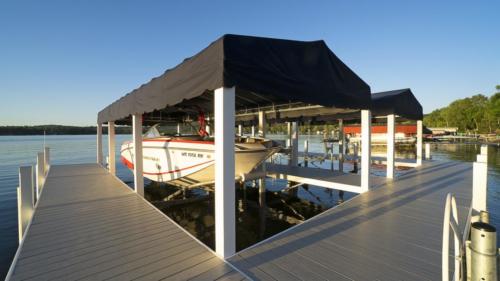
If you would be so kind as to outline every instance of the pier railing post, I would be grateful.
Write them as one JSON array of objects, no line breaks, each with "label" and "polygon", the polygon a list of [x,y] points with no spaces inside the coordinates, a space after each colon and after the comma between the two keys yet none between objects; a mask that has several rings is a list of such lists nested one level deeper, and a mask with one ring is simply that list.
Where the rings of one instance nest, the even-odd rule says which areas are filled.
[{"label": "pier railing post", "polygon": [[97,153],[97,163],[101,165],[103,164],[103,155],[102,136],[102,125],[103,124],[99,123],[97,125],[97,139],[96,143]]},{"label": "pier railing post", "polygon": [[[477,161],[473,163],[473,188],[472,195],[473,193],[472,204],[472,208],[476,215],[481,211],[487,211],[487,176],[488,172],[487,161],[487,155],[483,154],[479,154],[477,157]],[[487,151],[481,150],[482,153]]]},{"label": "pier railing post", "polygon": [[115,122],[112,121],[108,122],[108,168],[110,173],[114,175],[116,174],[115,153],[115,128],[114,123]]},{"label": "pier railing post", "polygon": [[241,136],[243,135],[242,126],[240,123],[238,126],[238,135]]},{"label": "pier railing post", "polygon": [[395,146],[395,115],[393,114],[389,114],[391,115],[387,115],[387,136],[386,165],[386,177],[392,179],[394,178]]},{"label": "pier railing post", "polygon": [[425,146],[425,158],[426,160],[430,160],[431,158],[430,143],[426,143]]},{"label": "pier railing post", "polygon": [[44,175],[47,175],[48,172],[50,167],[50,148],[48,147],[44,147]]},{"label": "pier railing post", "polygon": [[222,258],[226,258],[234,254],[236,250],[235,217],[235,161],[234,138],[235,108],[235,87],[230,88],[220,88],[215,90],[214,96],[215,130],[215,230],[215,249],[217,254]]},{"label": "pier railing post", "polygon": [[44,183],[45,178],[44,165],[44,154],[40,152],[37,155],[37,159],[36,170],[35,175],[36,173],[36,196],[37,200],[40,194],[41,190],[41,189]]},{"label": "pier railing post", "polygon": [[21,242],[22,238],[32,216],[34,207],[33,186],[34,186],[32,181],[33,177],[33,166],[24,166],[19,168],[19,186],[17,190],[18,200],[18,218],[19,238],[19,242]]},{"label": "pier railing post", "polygon": [[133,141],[134,153],[133,157],[134,169],[134,188],[135,192],[139,194],[140,196],[144,197],[144,189],[143,166],[143,158],[142,135],[142,118],[141,114],[132,114],[133,136]]},{"label": "pier railing post", "polygon": [[251,136],[254,137],[255,137],[255,127],[253,124],[251,127]]},{"label": "pier railing post", "polygon": [[362,110],[361,113],[361,174],[361,192],[365,192],[369,190],[370,186],[370,180],[371,158],[371,114],[370,110]]},{"label": "pier railing post", "polygon": [[417,123],[417,133],[416,152],[416,162],[417,166],[423,165],[422,164],[422,158],[423,146],[422,148],[423,142],[423,125],[422,120],[418,120]]}]

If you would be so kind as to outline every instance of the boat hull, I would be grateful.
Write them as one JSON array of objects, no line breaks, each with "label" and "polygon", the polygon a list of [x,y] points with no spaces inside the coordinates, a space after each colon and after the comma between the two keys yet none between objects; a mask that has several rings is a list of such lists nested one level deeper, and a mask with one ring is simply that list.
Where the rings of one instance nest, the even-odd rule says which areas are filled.
[{"label": "boat hull", "polygon": [[[156,139],[147,139],[143,141],[143,171],[144,177],[157,182],[167,182],[173,185],[187,187],[203,183],[209,183],[214,181],[214,143],[210,141],[184,140],[165,139],[160,138]],[[235,178],[239,177],[244,178],[251,170],[264,161],[277,150],[258,143],[237,143],[235,147]],[[121,160],[129,169],[133,169],[134,165],[133,158],[133,142],[126,142],[122,145],[121,152]]]}]

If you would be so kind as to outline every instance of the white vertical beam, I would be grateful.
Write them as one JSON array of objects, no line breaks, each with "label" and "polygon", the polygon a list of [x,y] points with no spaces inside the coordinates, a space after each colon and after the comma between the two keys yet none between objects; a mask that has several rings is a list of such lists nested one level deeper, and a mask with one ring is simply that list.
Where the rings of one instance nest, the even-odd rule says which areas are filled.
[{"label": "white vertical beam", "polygon": [[293,166],[297,166],[298,164],[298,125],[296,121],[293,121],[291,127],[291,156],[290,165]]},{"label": "white vertical beam", "polygon": [[431,158],[430,143],[426,143],[425,146],[425,158],[426,160],[430,160]]},{"label": "white vertical beam", "polygon": [[134,174],[134,188],[135,192],[139,194],[140,196],[144,197],[144,189],[143,166],[143,158],[142,135],[142,114],[132,114],[132,120],[133,142],[133,146],[134,154],[133,152]]},{"label": "white vertical beam", "polygon": [[222,258],[227,258],[235,253],[236,240],[235,233],[235,164],[234,141],[235,105],[235,87],[230,88],[220,88],[215,90],[214,96],[215,130],[215,228],[215,248],[217,254]]},{"label": "white vertical beam", "polygon": [[473,193],[472,204],[472,208],[477,214],[481,211],[487,211],[487,163],[482,161],[480,162],[473,162],[473,188],[472,195]]},{"label": "white vertical beam", "polygon": [[33,188],[32,176],[33,170],[32,166],[24,166],[19,168],[19,176],[18,199],[18,215],[19,237],[19,242],[21,241],[24,233],[28,225],[33,213],[34,202],[33,193],[34,195]]},{"label": "white vertical beam", "polygon": [[361,110],[361,146],[362,144],[361,151],[361,188],[362,192],[368,191],[370,187],[371,149],[371,112],[368,110]]},{"label": "white vertical beam", "polygon": [[47,175],[50,165],[50,150],[48,146],[44,147],[44,171],[45,175]]},{"label": "white vertical beam", "polygon": [[417,166],[420,166],[422,163],[422,155],[423,149],[422,145],[423,133],[423,125],[422,120],[418,120],[417,123],[417,149],[416,153],[417,159]]},{"label": "white vertical beam", "polygon": [[102,125],[103,124],[99,123],[97,125],[97,139],[96,143],[97,149],[97,163],[101,165],[103,164],[103,154],[102,135]]},{"label": "white vertical beam", "polygon": [[259,111],[258,114],[258,122],[259,120],[258,129],[258,136],[264,138],[266,134],[267,128],[266,129],[267,125],[266,123],[265,112],[263,111]]},{"label": "white vertical beam", "polygon": [[345,148],[345,137],[344,130],[343,119],[339,119],[338,122],[339,120],[339,171],[342,172],[343,172],[343,167]]},{"label": "white vertical beam", "polygon": [[112,121],[108,122],[108,168],[110,173],[114,175],[116,174],[115,153],[115,128],[114,123],[115,122]]},{"label": "white vertical beam", "polygon": [[242,126],[240,123],[238,126],[238,135],[241,136],[243,135]]},{"label": "white vertical beam", "polygon": [[483,155],[488,155],[488,145],[482,145],[481,147],[480,154]]},{"label": "white vertical beam", "polygon": [[308,167],[308,152],[309,144],[309,140],[305,140],[304,143],[304,166],[307,167]]},{"label": "white vertical beam", "polygon": [[255,137],[255,127],[253,124],[251,127],[251,136],[254,137]]},{"label": "white vertical beam", "polygon": [[292,123],[290,122],[286,122],[287,124],[287,147],[291,147],[292,143],[291,145],[292,139]]},{"label": "white vertical beam", "polygon": [[181,133],[181,128],[180,123],[177,123],[177,135],[179,135],[180,137]]},{"label": "white vertical beam", "polygon": [[387,135],[386,166],[386,177],[392,179],[394,178],[394,174],[395,152],[395,115],[393,114],[389,114],[391,115],[387,115]]},{"label": "white vertical beam", "polygon": [[40,152],[37,155],[36,174],[36,193],[37,199],[40,194],[42,186],[43,186],[45,177],[44,170],[44,154]]}]

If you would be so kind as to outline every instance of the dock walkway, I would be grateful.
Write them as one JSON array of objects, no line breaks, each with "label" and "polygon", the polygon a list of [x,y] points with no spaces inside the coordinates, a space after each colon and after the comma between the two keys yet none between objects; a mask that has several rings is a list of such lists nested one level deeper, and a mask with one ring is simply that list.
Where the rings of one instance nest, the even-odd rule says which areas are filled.
[{"label": "dock walkway", "polygon": [[472,195],[472,165],[468,163],[432,161],[403,175],[396,180],[364,193],[297,226],[238,253],[228,261],[251,278],[261,280],[441,280],[441,271],[442,225],[443,221],[445,197],[450,192],[456,196],[458,208],[460,226],[465,224]]},{"label": "dock walkway", "polygon": [[198,280],[240,280],[245,278],[185,231],[174,223],[119,180],[97,164],[81,164],[76,165],[52,166],[25,238],[15,257],[10,280],[143,280],[158,280],[162,279],[177,280],[193,279]]}]

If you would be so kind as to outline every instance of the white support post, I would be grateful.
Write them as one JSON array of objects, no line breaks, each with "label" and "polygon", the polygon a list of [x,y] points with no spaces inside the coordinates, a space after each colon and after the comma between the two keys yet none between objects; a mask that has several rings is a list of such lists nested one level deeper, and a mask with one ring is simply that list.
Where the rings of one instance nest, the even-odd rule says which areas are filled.
[{"label": "white support post", "polygon": [[134,174],[134,189],[137,194],[144,197],[144,189],[143,166],[143,158],[142,135],[142,118],[141,114],[133,114],[132,117],[133,145],[134,154],[133,152]]},{"label": "white support post", "polygon": [[298,125],[296,121],[293,121],[291,127],[291,152],[290,165],[293,166],[297,166],[298,164]]},{"label": "white support post", "polygon": [[304,142],[304,166],[307,167],[308,167],[308,152],[309,142],[310,141],[306,140]]},{"label": "white support post", "polygon": [[482,145],[480,149],[481,149],[480,152],[481,155],[488,155],[488,145]]},{"label": "white support post", "polygon": [[253,124],[251,127],[251,136],[254,137],[255,137],[255,127]]},{"label": "white support post", "polygon": [[115,130],[114,123],[115,122],[112,121],[108,122],[108,168],[110,173],[114,175],[116,174],[115,153]]},{"label": "white support post", "polygon": [[287,141],[286,143],[287,147],[291,147],[292,145],[292,123],[290,122],[286,122],[287,124]]},{"label": "white support post", "polygon": [[208,136],[211,136],[212,134],[210,124],[210,118],[206,118],[207,124],[205,126],[205,130],[208,134]]},{"label": "white support post", "polygon": [[431,158],[431,156],[430,143],[426,143],[425,146],[425,158],[426,160],[430,160]]},{"label": "white support post", "polygon": [[417,123],[417,138],[416,151],[416,155],[417,159],[416,160],[417,166],[418,166],[422,165],[422,157],[423,147],[422,143],[423,135],[423,125],[422,120],[418,120]]},{"label": "white support post", "polygon": [[44,175],[48,175],[47,174],[50,167],[50,151],[49,147],[44,147]]},{"label": "white support post", "polygon": [[266,134],[267,128],[266,129],[267,125],[266,123],[265,112],[263,111],[259,111],[258,114],[258,122],[259,120],[258,129],[258,136],[264,138]]},{"label": "white support post", "polygon": [[387,139],[386,162],[386,177],[390,179],[394,179],[394,175],[395,153],[395,115],[393,114],[389,114],[391,115],[387,115]]},{"label": "white support post", "polygon": [[102,125],[103,124],[99,123],[97,125],[97,139],[96,143],[97,149],[97,163],[101,165],[103,164],[103,154],[102,135]]},{"label": "white support post", "polygon": [[243,133],[242,126],[240,123],[238,126],[238,134],[239,136],[243,136]]},{"label": "white support post", "polygon": [[41,152],[40,151],[37,155],[37,159],[36,170],[35,175],[36,173],[36,198],[38,199],[39,196],[43,185],[44,183],[45,176],[44,171],[44,154]]},{"label": "white support post", "polygon": [[230,88],[220,88],[215,90],[214,96],[215,130],[215,233],[215,248],[217,254],[224,259],[234,254],[236,250],[235,217],[235,163],[234,140],[235,106],[235,87]]},{"label": "white support post", "polygon": [[180,123],[177,123],[177,135],[179,135],[180,137],[181,133],[181,127]]},{"label": "white support post", "polygon": [[481,154],[477,156],[477,161],[473,163],[473,188],[472,195],[473,193],[472,204],[472,208],[475,212],[475,214],[479,214],[480,211],[487,211],[487,176],[488,172],[487,161],[487,156]]},{"label": "white support post", "polygon": [[345,151],[345,136],[344,132],[343,119],[340,119],[338,120],[339,124],[339,171],[342,172],[343,172],[344,155]]},{"label": "white support post", "polygon": [[18,220],[19,238],[19,242],[21,242],[22,238],[32,216],[34,207],[33,188],[32,176],[33,170],[32,166],[24,166],[19,168],[19,186],[17,190],[18,200]]},{"label": "white support post", "polygon": [[370,186],[371,147],[371,112],[368,110],[361,110],[361,146],[362,144],[361,151],[361,192],[365,192],[369,190]]}]

